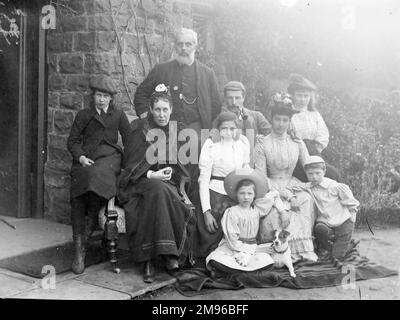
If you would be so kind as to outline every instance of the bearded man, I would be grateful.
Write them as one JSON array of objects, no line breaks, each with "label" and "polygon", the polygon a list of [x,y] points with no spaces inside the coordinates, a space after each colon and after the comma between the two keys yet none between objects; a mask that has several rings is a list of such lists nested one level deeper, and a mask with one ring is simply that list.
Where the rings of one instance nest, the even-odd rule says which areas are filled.
[{"label": "bearded man", "polygon": [[183,28],[176,34],[175,45],[175,59],[155,66],[149,73],[145,80],[136,89],[134,100],[136,113],[141,118],[147,117],[148,105],[149,99],[156,86],[162,83],[168,86],[172,97],[174,111],[170,119],[183,123],[185,127],[194,129],[198,132],[202,129],[211,129],[213,121],[221,110],[221,99],[215,74],[212,70],[194,58],[198,42],[196,32],[190,29]]}]

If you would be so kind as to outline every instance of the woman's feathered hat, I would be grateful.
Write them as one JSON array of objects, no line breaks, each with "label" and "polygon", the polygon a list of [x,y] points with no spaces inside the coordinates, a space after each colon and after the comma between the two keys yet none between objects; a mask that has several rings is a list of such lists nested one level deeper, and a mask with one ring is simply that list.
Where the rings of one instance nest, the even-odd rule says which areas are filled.
[{"label": "woman's feathered hat", "polygon": [[282,115],[286,115],[290,117],[294,114],[300,112],[296,110],[295,110],[293,106],[293,102],[291,97],[288,93],[277,92],[273,97],[273,106],[271,109],[271,116],[278,115],[276,114]]}]

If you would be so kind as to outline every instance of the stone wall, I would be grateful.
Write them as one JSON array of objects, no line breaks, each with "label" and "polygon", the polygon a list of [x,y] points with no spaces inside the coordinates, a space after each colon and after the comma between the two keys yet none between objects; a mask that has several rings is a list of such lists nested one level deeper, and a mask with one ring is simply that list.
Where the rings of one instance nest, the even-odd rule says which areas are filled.
[{"label": "stone wall", "polygon": [[[71,0],[64,6],[56,6],[56,30],[50,30],[47,38],[48,60],[48,123],[47,160],[45,166],[45,218],[64,223],[70,223],[69,189],[70,185],[69,171],[71,164],[71,157],[66,147],[67,138],[77,111],[88,106],[90,91],[88,87],[90,76],[98,74],[108,74],[118,83],[120,91],[116,98],[117,105],[127,111],[128,115],[134,115],[134,110],[126,90],[126,85],[132,98],[136,87],[143,79],[154,64],[168,60],[172,52],[172,35],[175,27],[192,27],[192,7],[187,1],[157,0],[140,0],[138,7],[135,0]],[[122,76],[125,72],[125,82]]]}]

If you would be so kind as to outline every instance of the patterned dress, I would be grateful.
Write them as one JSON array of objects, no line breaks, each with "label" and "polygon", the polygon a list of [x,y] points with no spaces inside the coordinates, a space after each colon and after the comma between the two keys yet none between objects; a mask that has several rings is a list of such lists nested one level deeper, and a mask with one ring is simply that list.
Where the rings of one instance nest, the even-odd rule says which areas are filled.
[{"label": "patterned dress", "polygon": [[259,236],[261,242],[268,242],[272,241],[272,231],[276,229],[286,228],[290,233],[289,240],[293,260],[305,259],[316,261],[317,257],[314,251],[312,233],[315,220],[314,203],[310,195],[296,187],[304,184],[296,178],[291,176],[298,160],[303,164],[308,156],[307,149],[303,142],[294,142],[286,132],[283,136],[278,136],[273,132],[269,135],[258,139],[255,148],[255,168],[266,173],[270,181],[272,190],[276,190],[280,192],[288,190],[295,195],[300,204],[298,211],[291,210],[289,201],[284,200],[283,203],[289,214],[280,214],[275,208],[271,210],[270,214],[261,222]]}]

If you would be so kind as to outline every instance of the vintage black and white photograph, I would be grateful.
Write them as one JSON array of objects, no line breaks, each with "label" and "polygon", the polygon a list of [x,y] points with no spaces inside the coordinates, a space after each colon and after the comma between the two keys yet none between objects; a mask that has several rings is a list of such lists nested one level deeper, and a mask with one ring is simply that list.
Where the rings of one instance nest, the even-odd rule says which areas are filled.
[{"label": "vintage black and white photograph", "polygon": [[[205,315],[247,315],[252,300],[400,300],[400,1],[387,0],[0,0],[0,298],[10,300],[152,300],[148,315],[200,316]],[[193,301],[204,301],[191,309],[183,305]]]}]

